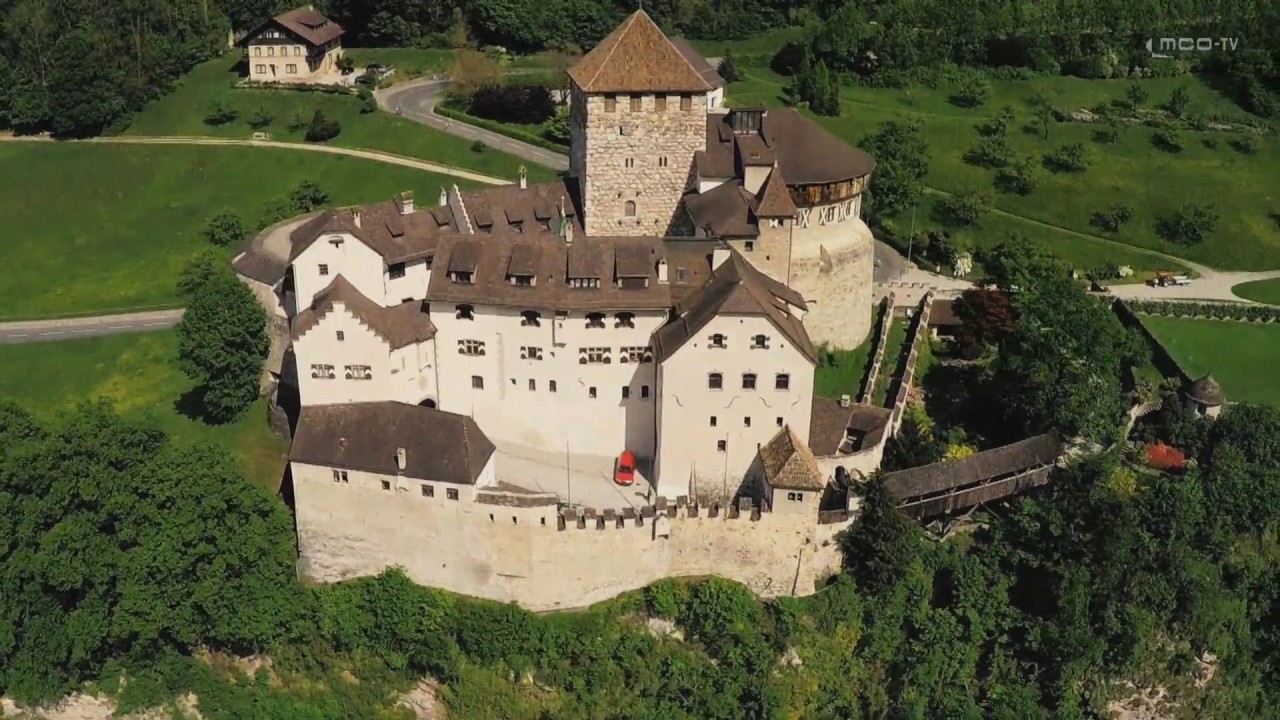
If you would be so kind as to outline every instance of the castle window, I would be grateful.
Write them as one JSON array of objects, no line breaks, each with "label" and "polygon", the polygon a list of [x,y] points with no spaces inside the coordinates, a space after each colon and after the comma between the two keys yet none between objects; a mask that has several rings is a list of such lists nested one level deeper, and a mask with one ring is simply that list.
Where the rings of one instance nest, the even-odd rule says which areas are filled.
[{"label": "castle window", "polygon": [[530,310],[521,312],[522,319],[521,322],[521,326],[532,327],[540,327],[540,312]]},{"label": "castle window", "polygon": [[536,379],[528,379],[528,390],[532,392],[532,391],[536,391]]},{"label": "castle window", "polygon": [[434,497],[434,486],[425,483],[421,485],[421,495],[424,497],[430,498]]},{"label": "castle window", "polygon": [[786,373],[778,373],[775,377],[775,390],[780,391],[788,391],[790,386],[790,376]]},{"label": "castle window", "polygon": [[340,342],[345,341],[345,335],[344,331],[336,331],[336,340]]},{"label": "castle window", "polygon": [[588,313],[587,316],[586,328],[605,328],[605,317],[603,313]]},{"label": "castle window", "polygon": [[458,354],[468,356],[485,356],[485,344],[483,341],[468,339],[460,339],[458,342]]},{"label": "castle window", "polygon": [[268,46],[268,56],[274,56],[275,54],[275,47],[273,46]]},{"label": "castle window", "polygon": [[[261,56],[261,47],[254,47],[254,56]],[[258,65],[259,68],[265,69],[265,65]]]},{"label": "castle window", "polygon": [[748,416],[744,416],[743,421],[743,425],[746,429],[751,427],[751,418]]},{"label": "castle window", "polygon": [[720,452],[727,452],[727,440],[717,440],[717,450]]},{"label": "castle window", "polygon": [[333,482],[338,483],[348,483],[348,475],[347,471],[343,470],[336,470],[336,469],[332,471],[333,478]]},{"label": "castle window", "polygon": [[635,201],[628,200],[624,204],[624,215],[627,217],[636,217],[636,210],[637,210]]},{"label": "castle window", "polygon": [[658,163],[659,167],[668,167],[668,158],[665,156],[660,156],[658,159]]},{"label": "castle window", "polygon": [[545,231],[550,231],[551,227],[550,220],[548,219],[544,219],[538,221],[540,228]]},{"label": "castle window", "polygon": [[335,379],[335,370],[333,365],[325,364],[311,364],[311,377],[315,379]]},{"label": "castle window", "polygon": [[761,334],[753,335],[751,347],[753,349],[768,349],[768,336]]},{"label": "castle window", "polygon": [[630,386],[622,386],[621,391],[621,399],[626,400],[630,398]]},{"label": "castle window", "polygon": [[710,347],[715,348],[720,348],[722,349],[726,347],[726,336],[719,333],[715,333],[710,336]]},{"label": "castle window", "polygon": [[680,109],[683,111],[687,111],[692,109],[692,96],[686,93],[680,94]]},{"label": "castle window", "polygon": [[744,252],[754,252],[754,241],[744,241]]},{"label": "castle window", "polygon": [[776,418],[776,426],[780,428],[783,427],[784,423],[784,418],[780,416]]},{"label": "castle window", "polygon": [[448,273],[448,274],[451,281],[459,284],[472,284],[473,280],[473,273],[468,271],[456,271]]},{"label": "castle window", "polygon": [[457,501],[459,498],[459,493],[457,489],[446,489],[446,495],[449,500]]},{"label": "castle window", "polygon": [[650,387],[647,385],[642,385],[641,390],[641,399],[648,399],[650,396]]},{"label": "castle window", "polygon": [[708,389],[713,390],[723,390],[723,375],[717,372],[715,373],[709,373],[708,378]]},{"label": "castle window", "polygon": [[387,491],[391,491],[391,483],[387,480],[381,481],[381,486],[382,490]]},{"label": "castle window", "polygon": [[717,427],[717,417],[715,416],[710,416],[709,422],[709,426],[712,427]]},{"label": "castle window", "polygon": [[294,55],[297,56],[301,56],[302,54],[302,50],[301,46],[295,46],[294,49]]},{"label": "castle window", "polygon": [[687,272],[685,268],[681,267],[677,269],[676,274],[676,278],[677,282],[687,282]]},{"label": "castle window", "polygon": [[755,373],[744,373],[742,376],[742,389],[747,390],[755,390],[757,377]]},{"label": "castle window", "polygon": [[783,226],[783,220],[778,218],[769,218],[769,228],[779,228]]},{"label": "castle window", "polygon": [[473,375],[471,379],[471,385],[473,389],[478,389],[480,390],[484,389],[484,384],[483,377],[478,375]]},{"label": "castle window", "polygon": [[534,346],[522,346],[520,351],[521,353],[520,358],[527,360],[543,360],[542,348]]},{"label": "castle window", "polygon": [[793,501],[802,502],[803,500],[804,494],[800,492],[788,492],[788,500]]},{"label": "castle window", "polygon": [[653,361],[652,348],[645,346],[625,346],[620,348],[620,363],[648,363]]},{"label": "castle window", "polygon": [[611,359],[610,354],[612,349],[608,347],[584,347],[580,349],[579,364],[611,364]]},{"label": "castle window", "polygon": [[627,312],[615,314],[615,328],[635,328],[634,321],[635,315]]},{"label": "castle window", "polygon": [[461,304],[456,306],[455,307],[455,318],[463,320],[474,320],[474,306],[467,304]]},{"label": "castle window", "polygon": [[657,95],[655,98],[654,112],[665,112],[667,108],[667,99],[666,95]]},{"label": "castle window", "polygon": [[615,95],[609,94],[611,95],[605,95],[604,100],[604,106],[605,112],[615,112],[617,101]]},{"label": "castle window", "polygon": [[589,399],[597,399],[597,389],[594,385],[589,388]]},{"label": "castle window", "polygon": [[629,168],[634,168],[634,158],[627,157],[624,161],[624,167]]},{"label": "castle window", "polygon": [[642,110],[642,96],[638,94],[632,94],[630,97],[630,110],[633,112],[638,112]]},{"label": "castle window", "polygon": [[329,266],[326,264],[320,264],[318,267],[318,272],[320,276],[327,276],[329,273]]},{"label": "castle window", "polygon": [[405,263],[395,263],[388,267],[389,279],[397,279],[405,277],[406,271]]},{"label": "castle window", "polygon": [[553,393],[557,392],[557,382],[554,380],[549,380],[548,391]]},{"label": "castle window", "polygon": [[372,372],[370,366],[366,365],[348,365],[344,367],[344,375],[346,379],[363,380],[372,380]]}]

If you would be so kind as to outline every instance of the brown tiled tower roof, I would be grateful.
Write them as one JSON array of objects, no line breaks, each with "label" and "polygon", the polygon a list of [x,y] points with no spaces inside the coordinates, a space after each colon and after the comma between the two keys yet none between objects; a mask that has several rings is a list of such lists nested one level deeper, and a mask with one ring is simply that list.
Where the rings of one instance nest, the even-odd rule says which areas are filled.
[{"label": "brown tiled tower roof", "polygon": [[614,92],[707,92],[714,88],[643,10],[638,10],[626,19],[568,71],[569,76],[582,91],[591,93]]},{"label": "brown tiled tower roof", "polygon": [[796,435],[788,424],[776,434],[759,452],[766,480],[774,487],[790,489],[822,490],[827,484],[817,465],[814,454]]}]

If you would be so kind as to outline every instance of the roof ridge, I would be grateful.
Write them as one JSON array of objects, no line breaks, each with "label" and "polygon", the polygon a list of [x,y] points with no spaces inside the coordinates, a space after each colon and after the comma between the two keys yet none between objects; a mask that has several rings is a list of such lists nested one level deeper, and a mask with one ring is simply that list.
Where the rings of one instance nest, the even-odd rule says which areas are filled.
[{"label": "roof ridge", "polygon": [[625,36],[632,28],[637,15],[644,12],[642,8],[626,18],[620,26],[616,29],[613,43],[605,57],[598,65],[588,84],[593,83],[608,64]]}]

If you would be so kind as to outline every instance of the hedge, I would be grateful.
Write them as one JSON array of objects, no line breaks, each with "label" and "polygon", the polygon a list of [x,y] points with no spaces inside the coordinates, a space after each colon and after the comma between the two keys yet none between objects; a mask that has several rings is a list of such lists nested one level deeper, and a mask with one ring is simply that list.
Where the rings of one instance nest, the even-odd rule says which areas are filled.
[{"label": "hedge", "polygon": [[513,129],[504,125],[473,116],[461,111],[441,105],[436,105],[435,112],[440,115],[494,132],[555,152],[565,154],[569,153],[569,148],[532,133],[528,133]]},{"label": "hedge", "polygon": [[1251,322],[1280,322],[1280,308],[1260,305],[1225,303],[1206,303],[1153,300],[1127,300],[1126,303],[1134,312],[1151,315]]}]

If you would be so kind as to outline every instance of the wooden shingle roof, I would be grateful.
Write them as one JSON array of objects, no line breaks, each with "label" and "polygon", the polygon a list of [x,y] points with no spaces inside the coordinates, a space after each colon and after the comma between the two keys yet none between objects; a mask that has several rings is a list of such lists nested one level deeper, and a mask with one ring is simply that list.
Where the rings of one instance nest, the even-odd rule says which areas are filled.
[{"label": "wooden shingle roof", "polygon": [[812,452],[787,424],[759,451],[766,479],[774,487],[790,489],[821,490],[826,486],[825,480],[817,465],[816,460]]}]

